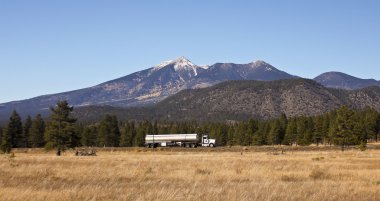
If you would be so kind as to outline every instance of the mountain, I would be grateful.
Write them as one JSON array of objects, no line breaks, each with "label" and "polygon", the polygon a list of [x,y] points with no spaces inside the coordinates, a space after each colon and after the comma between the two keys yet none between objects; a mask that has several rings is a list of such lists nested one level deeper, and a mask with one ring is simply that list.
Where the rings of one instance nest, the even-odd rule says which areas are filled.
[{"label": "mountain", "polygon": [[328,72],[320,75],[315,78],[314,79],[314,80],[323,85],[327,87],[333,88],[348,89],[350,90],[355,89],[359,89],[371,86],[380,86],[380,81],[379,81],[372,79],[361,79],[344,73],[338,72]]},{"label": "mountain", "polygon": [[76,107],[81,107],[91,105],[105,105],[119,107],[141,106],[154,104],[184,89],[199,88],[208,87],[227,80],[272,80],[294,78],[293,76],[277,69],[269,64],[262,61],[258,61],[247,64],[219,63],[209,66],[198,66],[182,56],[174,60],[167,61],[142,71],[137,72],[120,78],[103,83],[96,86],[68,92],[41,96],[25,100],[12,102],[1,104],[0,113],[0,119],[8,118],[12,110],[16,110],[24,116],[29,114],[34,115],[38,113],[45,115],[49,113],[49,107],[54,104],[59,100],[68,100],[70,104]]},{"label": "mountain", "polygon": [[141,108],[122,108],[94,106],[80,108],[76,110],[76,115],[85,121],[95,121],[107,114],[117,115],[120,120],[142,120],[146,119],[153,120],[184,121],[184,120],[209,121],[244,120],[251,118],[268,119],[285,114],[289,117],[298,116],[312,116],[326,113],[344,105],[359,109],[370,107],[380,111],[380,87],[372,87],[356,90],[347,90],[327,88],[312,80],[304,79],[286,79],[288,80],[266,81],[229,81],[218,84],[208,88],[184,90],[172,96],[153,106]]}]

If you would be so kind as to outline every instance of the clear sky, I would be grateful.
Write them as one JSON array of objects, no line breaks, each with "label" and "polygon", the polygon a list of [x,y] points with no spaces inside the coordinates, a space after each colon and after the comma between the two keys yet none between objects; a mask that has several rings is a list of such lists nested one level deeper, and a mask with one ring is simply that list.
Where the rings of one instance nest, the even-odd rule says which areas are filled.
[{"label": "clear sky", "polygon": [[0,103],[34,97],[40,95],[67,91],[91,86],[141,70],[148,68],[165,60],[173,59],[182,55],[199,65],[221,62],[247,63],[258,59],[263,60],[288,73],[310,78],[327,71],[341,71],[358,77],[380,79],[380,0],[320,0],[316,1],[296,0],[187,0],[137,0],[133,1],[125,0],[0,0]]}]

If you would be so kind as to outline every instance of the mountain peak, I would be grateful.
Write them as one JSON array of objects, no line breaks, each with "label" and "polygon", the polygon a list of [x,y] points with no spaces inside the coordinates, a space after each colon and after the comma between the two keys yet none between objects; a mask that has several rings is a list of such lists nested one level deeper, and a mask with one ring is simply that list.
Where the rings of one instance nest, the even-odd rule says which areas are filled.
[{"label": "mountain peak", "polygon": [[196,67],[196,65],[194,64],[189,60],[185,57],[184,56],[180,56],[173,60],[165,61],[159,64],[154,67],[155,70],[158,70],[165,67],[170,65],[174,65],[174,68],[176,71],[184,69],[195,69]]},{"label": "mountain peak", "polygon": [[258,60],[254,61],[248,64],[253,68],[257,68],[264,69],[266,71],[270,71],[277,70],[277,69],[273,67],[273,66],[266,62],[262,60]]},{"label": "mountain peak", "polygon": [[183,56],[180,56],[178,57],[173,61],[178,62],[190,62],[187,58]]},{"label": "mountain peak", "polygon": [[272,66],[266,62],[262,60],[257,60],[250,63],[250,64],[255,67],[262,66]]},{"label": "mountain peak", "polygon": [[182,56],[177,58],[173,61],[173,62],[175,70],[178,71],[176,70],[187,69],[193,69],[197,66],[195,65],[191,62],[191,61],[186,58]]},{"label": "mountain peak", "polygon": [[314,80],[323,85],[327,87],[333,88],[350,89],[348,90],[364,88],[371,86],[380,86],[380,82],[376,80],[372,79],[363,79],[355,77],[351,75],[340,72],[330,71],[332,72],[327,72],[320,75],[315,78],[314,79]]}]

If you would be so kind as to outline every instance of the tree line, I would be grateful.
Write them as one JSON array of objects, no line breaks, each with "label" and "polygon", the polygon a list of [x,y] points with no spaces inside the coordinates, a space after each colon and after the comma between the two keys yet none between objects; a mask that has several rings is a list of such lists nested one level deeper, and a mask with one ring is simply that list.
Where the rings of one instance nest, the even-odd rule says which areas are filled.
[{"label": "tree line", "polygon": [[0,128],[1,150],[8,153],[12,148],[31,148],[44,147],[48,149],[56,149],[58,154],[68,148],[83,146],[110,147],[121,147],[144,146],[145,134],[192,133],[208,133],[211,137],[216,139],[219,146],[234,145],[250,146],[271,145],[294,145],[305,146],[313,144],[337,145],[343,148],[353,145],[360,145],[365,146],[368,141],[377,141],[380,134],[380,113],[373,109],[354,110],[346,106],[322,115],[311,117],[295,117],[289,118],[283,115],[276,119],[266,120],[251,119],[247,121],[237,122],[219,122],[199,123],[194,121],[188,122],[163,122],[135,121],[119,122],[116,116],[106,115],[102,121],[84,124],[78,123],[71,116],[73,108],[68,105],[67,101],[60,101],[55,108],[51,107],[51,115],[47,122],[39,114],[32,119],[29,115],[23,123],[20,116],[15,110],[11,115],[5,128]]}]

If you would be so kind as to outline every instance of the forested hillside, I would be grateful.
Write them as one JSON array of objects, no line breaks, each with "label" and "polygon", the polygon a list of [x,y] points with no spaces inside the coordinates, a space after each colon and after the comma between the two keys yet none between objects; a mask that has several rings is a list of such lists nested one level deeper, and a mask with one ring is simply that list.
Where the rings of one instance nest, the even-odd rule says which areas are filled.
[{"label": "forested hillside", "polygon": [[371,87],[358,90],[343,90],[326,88],[312,80],[302,79],[286,79],[288,80],[268,81],[229,81],[207,88],[201,89],[185,90],[175,95],[168,98],[154,106],[141,108],[116,108],[108,106],[101,107],[97,106],[93,106],[78,108],[75,113],[79,120],[84,122],[98,121],[106,114],[115,115],[122,121],[130,120],[188,121],[196,121],[201,122],[208,121],[213,122],[236,121],[242,121],[250,119],[270,119],[277,118],[284,114],[288,117],[307,116],[314,116],[324,114],[345,105],[360,110],[366,107],[371,107],[380,112],[380,87]]}]

